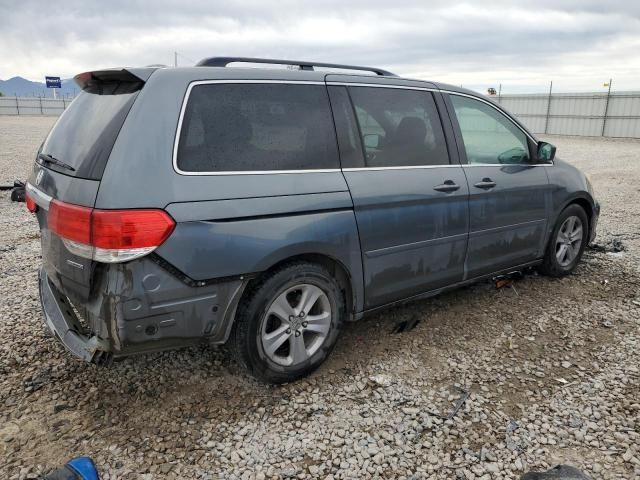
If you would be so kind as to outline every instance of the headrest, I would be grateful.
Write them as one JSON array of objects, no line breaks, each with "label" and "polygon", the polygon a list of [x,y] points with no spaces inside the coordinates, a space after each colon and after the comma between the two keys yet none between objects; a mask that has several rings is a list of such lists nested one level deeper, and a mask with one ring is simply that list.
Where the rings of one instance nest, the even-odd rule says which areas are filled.
[{"label": "headrest", "polygon": [[417,117],[404,117],[401,121],[396,129],[394,141],[421,143],[424,142],[426,136],[427,130],[426,126],[423,120]]}]

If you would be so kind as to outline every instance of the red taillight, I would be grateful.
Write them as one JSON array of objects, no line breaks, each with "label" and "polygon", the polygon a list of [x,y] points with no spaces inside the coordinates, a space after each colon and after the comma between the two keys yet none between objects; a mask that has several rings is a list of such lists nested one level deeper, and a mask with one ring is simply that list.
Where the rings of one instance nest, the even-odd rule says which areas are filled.
[{"label": "red taillight", "polygon": [[90,208],[69,204],[55,200],[51,200],[50,205],[48,219],[48,224],[49,230],[63,238],[88,245],[91,243],[91,219],[92,209]]},{"label": "red taillight", "polygon": [[32,198],[27,194],[25,194],[25,197],[26,205],[28,209],[31,213],[35,213],[37,210],[38,206]]},{"label": "red taillight", "polygon": [[69,204],[52,199],[49,210],[48,225],[50,230],[65,240],[65,245],[75,254],[105,262],[119,262],[137,258],[151,252],[167,239],[175,227],[175,222],[165,211],[153,209],[111,210],[101,210]]},{"label": "red taillight", "polygon": [[92,245],[106,249],[128,249],[135,248],[156,247],[160,245],[166,240],[173,230],[175,223],[171,217],[162,210],[94,210],[92,218]]}]

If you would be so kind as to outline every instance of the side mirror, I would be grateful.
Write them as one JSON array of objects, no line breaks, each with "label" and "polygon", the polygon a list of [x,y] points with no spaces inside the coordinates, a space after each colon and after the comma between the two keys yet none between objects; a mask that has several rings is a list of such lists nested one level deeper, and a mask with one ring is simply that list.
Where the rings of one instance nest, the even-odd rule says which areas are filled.
[{"label": "side mirror", "polygon": [[364,144],[367,149],[378,149],[381,143],[380,139],[380,135],[376,134],[365,134],[364,137]]},{"label": "side mirror", "polygon": [[556,150],[555,146],[549,143],[540,141],[542,142],[538,142],[537,155],[537,160],[541,163],[551,163],[555,157]]}]

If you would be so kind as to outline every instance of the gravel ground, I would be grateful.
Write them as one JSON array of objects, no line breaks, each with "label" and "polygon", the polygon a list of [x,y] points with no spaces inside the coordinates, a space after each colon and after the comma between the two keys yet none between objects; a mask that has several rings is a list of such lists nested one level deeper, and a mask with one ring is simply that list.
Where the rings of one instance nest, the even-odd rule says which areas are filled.
[{"label": "gravel ground", "polygon": [[[488,282],[382,313],[347,327],[330,361],[309,379],[281,387],[265,386],[233,373],[220,350],[202,347],[127,359],[105,369],[75,361],[44,331],[36,290],[39,244],[36,223],[22,204],[10,203],[8,192],[0,194],[0,478],[32,478],[78,454],[92,455],[105,478],[397,478],[488,479],[517,478],[530,469],[544,470],[558,463],[570,463],[596,478],[640,478],[640,376],[638,354],[640,343],[640,192],[640,141],[552,137],[561,158],[570,159],[590,174],[603,207],[597,242],[604,246],[621,239],[627,250],[620,255],[590,249],[574,275],[560,280],[530,274],[510,288],[497,290]],[[54,119],[0,116],[0,170],[3,181],[25,176],[40,142]],[[471,395],[452,419],[444,419],[461,395],[459,388],[466,388]],[[419,319],[414,330],[391,334],[396,323]]]}]

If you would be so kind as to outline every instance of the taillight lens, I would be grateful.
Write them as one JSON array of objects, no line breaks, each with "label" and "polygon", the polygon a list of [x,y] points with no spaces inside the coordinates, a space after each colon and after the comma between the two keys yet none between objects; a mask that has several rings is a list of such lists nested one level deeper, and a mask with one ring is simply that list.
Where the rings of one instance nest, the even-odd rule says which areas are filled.
[{"label": "taillight lens", "polygon": [[53,200],[50,205],[48,220],[49,229],[61,237],[67,248],[74,254],[101,262],[116,263],[138,258],[153,251],[167,239],[175,227],[175,222],[165,211],[156,209],[108,210],[93,209]]},{"label": "taillight lens", "polygon": [[64,203],[53,199],[50,203],[48,218],[47,217],[49,230],[65,239],[89,245],[91,242],[91,221],[92,209],[85,207]]},{"label": "taillight lens", "polygon": [[25,194],[25,199],[26,205],[28,209],[31,213],[35,213],[37,210],[38,206],[34,200],[27,194]]}]

